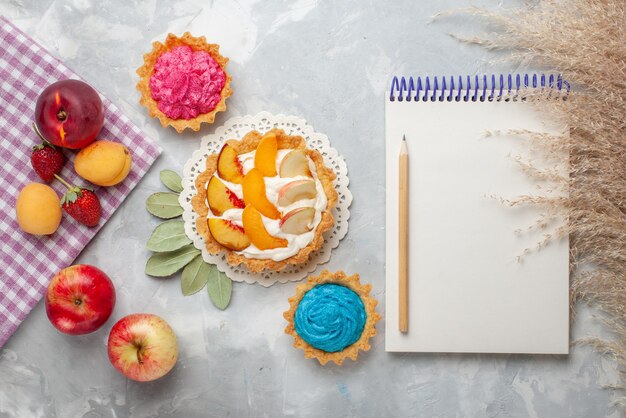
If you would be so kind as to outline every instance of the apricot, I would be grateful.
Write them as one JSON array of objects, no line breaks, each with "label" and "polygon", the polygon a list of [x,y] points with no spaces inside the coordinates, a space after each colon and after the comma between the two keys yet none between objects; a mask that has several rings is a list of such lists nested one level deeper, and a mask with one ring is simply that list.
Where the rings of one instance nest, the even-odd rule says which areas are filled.
[{"label": "apricot", "polygon": [[227,144],[225,144],[222,148],[218,157],[218,165],[217,170],[220,177],[225,180],[232,183],[241,184],[244,178],[242,166],[238,158],[237,152],[234,148]]},{"label": "apricot", "polygon": [[77,174],[94,184],[101,186],[112,186],[117,184],[124,180],[130,171],[132,164],[132,158],[128,149],[122,144],[117,142],[105,140],[98,140],[81,150],[76,156],[74,163],[74,167]]},{"label": "apricot", "polygon": [[219,243],[227,248],[236,251],[242,251],[250,245],[250,240],[245,233],[243,228],[226,219],[216,218],[208,218],[208,224],[209,230],[214,239]]},{"label": "apricot", "polygon": [[214,215],[220,216],[227,210],[237,208],[245,208],[245,203],[217,177],[213,176],[208,184],[207,191],[207,195],[209,207]]},{"label": "apricot", "polygon": [[248,238],[258,249],[263,250],[287,247],[289,242],[286,239],[275,237],[269,234],[263,223],[261,214],[252,204],[247,205],[242,214],[243,228]]},{"label": "apricot", "polygon": [[277,175],[276,167],[277,145],[276,135],[272,132],[268,132],[263,136],[257,148],[254,162],[257,169],[266,177],[273,177]]},{"label": "apricot", "polygon": [[243,180],[243,195],[245,203],[250,203],[263,215],[271,219],[280,219],[280,213],[276,207],[269,201],[266,195],[266,187],[264,178],[261,172],[256,168],[252,168],[245,176]]},{"label": "apricot", "polygon": [[16,214],[19,227],[25,232],[36,235],[49,235],[54,233],[58,228],[61,222],[62,214],[60,199],[54,190],[49,186],[39,183],[30,183],[21,190],[18,196],[16,204]]},{"label": "apricot", "polygon": [[126,150],[127,152],[125,164],[122,170],[117,177],[110,181],[99,184],[101,186],[107,186],[105,187],[113,186],[122,182],[128,175],[131,169],[132,165],[132,158],[130,153]]}]

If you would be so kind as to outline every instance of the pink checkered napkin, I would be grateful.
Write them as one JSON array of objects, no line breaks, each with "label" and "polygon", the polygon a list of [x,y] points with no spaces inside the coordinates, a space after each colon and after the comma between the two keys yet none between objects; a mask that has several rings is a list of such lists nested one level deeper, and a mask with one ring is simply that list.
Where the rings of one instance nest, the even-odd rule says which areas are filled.
[{"label": "pink checkered napkin", "polygon": [[[66,215],[56,233],[48,237],[38,237],[24,233],[19,229],[15,214],[15,203],[20,190],[30,182],[41,182],[30,164],[31,147],[39,141],[31,126],[37,97],[46,86],[61,79],[78,78],[76,74],[0,15],[0,248],[0,348],[4,344],[43,295],[50,279],[61,269],[71,264],[146,173],[162,150],[148,138],[110,101],[103,99],[105,110],[105,123],[99,137],[118,141],[128,146],[133,158],[133,167],[127,178],[119,185],[107,188],[96,188],[102,207],[102,219],[98,227],[90,228],[82,226]],[[69,158],[61,175],[74,184],[86,184],[72,171],[74,152],[66,150],[65,155]],[[65,192],[64,186],[55,181],[51,185],[60,196]]]}]

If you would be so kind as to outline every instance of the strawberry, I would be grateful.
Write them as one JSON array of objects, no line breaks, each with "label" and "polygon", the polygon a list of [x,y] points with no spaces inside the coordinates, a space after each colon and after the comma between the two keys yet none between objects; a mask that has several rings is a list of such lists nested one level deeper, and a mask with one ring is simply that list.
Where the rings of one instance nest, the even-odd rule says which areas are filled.
[{"label": "strawberry", "polygon": [[65,157],[61,150],[60,150],[44,139],[33,124],[35,131],[42,140],[42,143],[33,147],[33,152],[31,156],[31,163],[35,171],[42,180],[46,182],[50,182],[54,179],[54,175],[60,173],[65,162]]},{"label": "strawberry", "polygon": [[54,176],[68,188],[68,190],[61,199],[62,208],[72,217],[79,222],[87,226],[92,227],[98,225],[101,215],[101,206],[97,195],[90,189],[83,187],[72,186],[65,181],[60,176],[56,175]]}]

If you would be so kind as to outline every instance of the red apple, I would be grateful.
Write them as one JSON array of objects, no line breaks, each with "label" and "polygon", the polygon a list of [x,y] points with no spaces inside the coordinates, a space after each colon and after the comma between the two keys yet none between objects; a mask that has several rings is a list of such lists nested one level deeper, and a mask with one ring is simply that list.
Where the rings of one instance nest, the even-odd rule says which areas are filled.
[{"label": "red apple", "polygon": [[75,335],[87,334],[96,330],[104,324],[110,316],[114,307],[116,298],[114,287],[108,276],[98,268],[90,265],[73,265],[62,270],[54,276],[48,287],[45,302],[47,315],[52,324],[60,331],[66,334]]},{"label": "red apple", "polygon": [[99,95],[92,87],[82,81],[69,79],[56,82],[45,88],[38,98],[35,110],[35,122],[39,131],[46,140],[57,146],[74,149],[83,148],[95,140],[103,125],[104,119],[103,105]]},{"label": "red apple", "polygon": [[110,331],[108,342],[108,355],[112,364],[117,370],[130,379],[143,382],[157,379],[168,373],[174,366],[177,360],[178,352],[177,338],[168,323],[157,315],[141,313],[129,315],[119,320]]}]

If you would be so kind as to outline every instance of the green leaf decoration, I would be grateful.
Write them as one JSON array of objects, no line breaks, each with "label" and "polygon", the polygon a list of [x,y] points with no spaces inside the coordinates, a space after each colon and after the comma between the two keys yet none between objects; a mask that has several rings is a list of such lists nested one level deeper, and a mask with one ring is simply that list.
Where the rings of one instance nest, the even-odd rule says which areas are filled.
[{"label": "green leaf decoration", "polygon": [[177,250],[169,252],[164,252],[153,254],[148,260],[146,264],[145,271],[147,275],[158,277],[164,277],[172,275],[193,260],[196,256],[200,254],[200,251],[190,244],[183,247]]},{"label": "green leaf decoration", "polygon": [[171,170],[162,170],[160,173],[160,179],[163,184],[169,189],[175,192],[179,193],[183,191],[182,180],[180,176],[175,172]]},{"label": "green leaf decoration", "polygon": [[201,255],[198,255],[193,261],[186,265],[182,272],[181,281],[181,288],[183,295],[188,296],[196,293],[202,289],[206,285],[209,278],[210,266],[203,259]]},{"label": "green leaf decoration", "polygon": [[184,229],[184,221],[180,220],[170,220],[162,223],[156,227],[149,239],[146,246],[150,250],[156,252],[164,252],[176,250],[192,242],[187,236]]},{"label": "green leaf decoration", "polygon": [[226,274],[218,270],[215,265],[209,265],[210,268],[207,285],[208,294],[212,302],[218,309],[223,310],[229,305],[232,293],[232,281]]},{"label": "green leaf decoration", "polygon": [[150,195],[146,202],[146,208],[151,214],[160,218],[167,219],[173,218],[179,216],[184,212],[178,201],[178,194],[169,192],[158,192]]},{"label": "green leaf decoration", "polygon": [[157,192],[148,197],[146,204],[147,211],[157,217],[171,220],[163,222],[155,228],[146,245],[147,249],[155,253],[147,261],[145,268],[145,273],[150,276],[161,277],[171,276],[182,268],[181,283],[181,292],[186,296],[194,294],[207,287],[208,294],[213,304],[220,310],[226,309],[230,303],[232,295],[232,281],[214,265],[206,263],[202,258],[201,252],[194,247],[191,240],[187,237],[184,228],[184,221],[171,219],[182,215],[183,209],[178,201],[180,192],[183,191],[182,180],[179,174],[172,170],[167,169],[160,172],[160,180],[171,192]]}]

